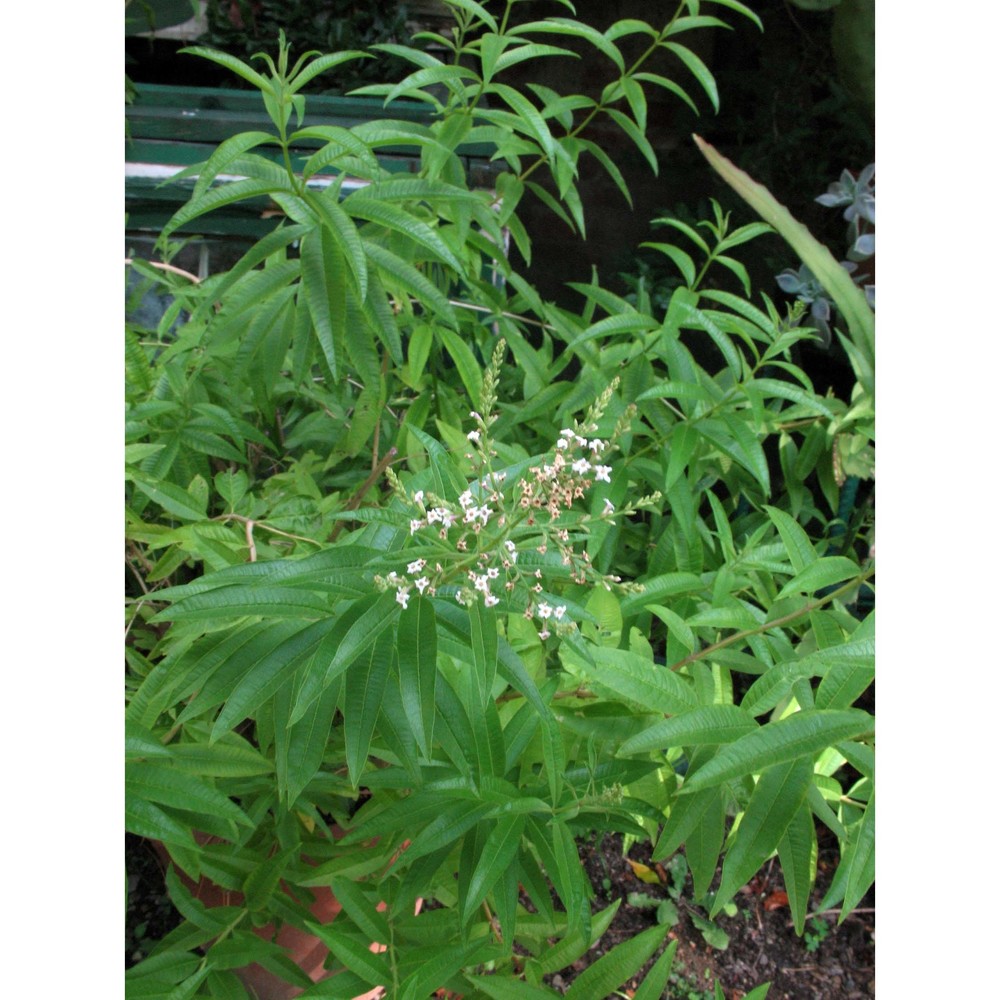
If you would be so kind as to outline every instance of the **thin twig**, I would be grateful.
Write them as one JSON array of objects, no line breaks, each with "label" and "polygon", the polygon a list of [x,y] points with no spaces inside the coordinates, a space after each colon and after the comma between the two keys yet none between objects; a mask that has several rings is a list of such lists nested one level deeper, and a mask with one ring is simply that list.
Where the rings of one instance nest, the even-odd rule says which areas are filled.
[{"label": "thin twig", "polygon": [[126,558],[126,564],[133,574],[142,590],[144,595],[149,595],[149,590],[144,580],[137,570],[132,564],[131,559]]},{"label": "thin twig", "polygon": [[504,318],[515,320],[550,331],[556,331],[556,327],[552,325],[517,314],[505,311],[498,312],[490,308],[469,303],[460,300],[450,299],[448,304],[461,308],[472,311],[494,315]]},{"label": "thin twig", "polygon": [[[806,919],[810,919],[815,917],[832,914],[838,914],[842,912],[842,907],[830,908],[813,912],[806,915]],[[876,908],[855,908],[848,913],[848,917],[858,914],[872,914],[876,912]]]},{"label": "thin twig", "polygon": [[254,563],[257,555],[253,534],[254,521],[248,518],[245,525],[245,532],[249,553],[249,562]]},{"label": "thin twig", "polygon": [[[187,271],[172,265],[160,262],[152,261],[142,261],[148,265],[157,269],[180,275],[187,278],[195,284],[201,284],[201,278]],[[125,266],[131,266],[134,262],[132,258],[125,258]]]},{"label": "thin twig", "polygon": [[860,576],[820,599],[804,606],[804,607],[750,629],[738,632],[704,648],[672,664],[669,669],[676,671],[689,664],[700,660],[723,648],[758,634],[789,623],[808,614],[830,602],[836,598],[858,587],[874,574],[874,566]]},{"label": "thin twig", "polygon": [[144,600],[140,600],[135,607],[135,612],[130,619],[127,625],[124,638],[127,639],[132,626],[139,615],[141,608],[145,602]]},{"label": "thin twig", "polygon": [[[374,484],[378,480],[398,454],[398,449],[394,445],[379,462],[365,481],[348,502],[343,510],[347,511],[356,510],[359,506],[364,497]],[[338,521],[328,538],[328,542],[333,542],[339,534],[345,522]]]},{"label": "thin twig", "polygon": [[215,516],[211,519],[214,521],[226,521],[233,520],[256,527],[274,534],[294,540],[306,542],[319,546],[323,543],[315,539],[304,536],[297,535],[277,529],[264,522],[252,521],[247,517],[233,513]]}]

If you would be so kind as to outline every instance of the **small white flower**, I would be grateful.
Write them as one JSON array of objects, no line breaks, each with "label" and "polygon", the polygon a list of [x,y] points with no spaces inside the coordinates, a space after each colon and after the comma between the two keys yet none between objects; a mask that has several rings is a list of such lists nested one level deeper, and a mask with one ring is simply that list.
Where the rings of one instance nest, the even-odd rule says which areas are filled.
[{"label": "small white flower", "polygon": [[482,422],[483,418],[475,411],[470,411],[469,416],[477,421]]},{"label": "small white flower", "polygon": [[422,504],[424,499],[425,494],[423,490],[420,490],[415,493],[413,498],[415,503]]},{"label": "small white flower", "polygon": [[556,447],[561,450],[569,447],[569,441],[564,438],[560,438],[557,443]]},{"label": "small white flower", "polygon": [[567,428],[565,428],[560,431],[560,436],[564,438],[571,439],[575,437],[576,435],[574,430]]},{"label": "small white flower", "polygon": [[466,490],[459,498],[459,503],[463,509],[467,509],[475,504],[470,490]]},{"label": "small white flower", "polygon": [[572,463],[572,470],[579,475],[583,475],[591,469],[591,463],[585,458],[580,458]]},{"label": "small white flower", "polygon": [[604,500],[604,514],[610,514],[614,512],[615,508],[611,501],[606,498]]},{"label": "small white flower", "polygon": [[467,433],[468,440],[473,443],[478,445],[480,442],[480,432],[477,430],[473,430]]},{"label": "small white flower", "polygon": [[518,555],[514,541],[508,539],[503,543],[510,556],[510,560],[512,563],[516,563]]},{"label": "small white flower", "polygon": [[553,613],[555,618],[561,620],[563,617],[567,609],[565,605],[560,605],[555,608]]},{"label": "small white flower", "polygon": [[543,640],[543,641],[549,638],[551,634],[547,628],[543,628],[543,629],[539,631],[539,638]]},{"label": "small white flower", "polygon": [[491,607],[497,605],[500,599],[492,594],[487,594],[484,598],[484,603],[486,607]]},{"label": "small white flower", "polygon": [[599,482],[602,481],[610,483],[610,478],[611,466],[598,465],[594,467],[595,471],[595,480]]},{"label": "small white flower", "polygon": [[427,561],[421,558],[409,563],[406,571],[412,575],[421,572]]},{"label": "small white flower", "polygon": [[398,588],[396,596],[396,601],[406,610],[409,597],[408,591],[402,588]]},{"label": "small white flower", "polygon": [[486,574],[489,579],[497,579],[499,576],[499,569],[495,567],[489,567]]},{"label": "small white flower", "polygon": [[420,519],[412,519],[410,522],[410,529],[411,535],[415,534],[417,530],[418,530],[424,526],[425,522]]},{"label": "small white flower", "polygon": [[538,606],[537,611],[537,615],[544,620],[550,618],[554,609],[545,602],[541,602]]},{"label": "small white flower", "polygon": [[599,439],[595,439],[589,442],[590,450],[595,454],[600,454],[607,446],[605,442]]},{"label": "small white flower", "polygon": [[423,594],[425,589],[429,586],[429,579],[425,577],[421,577],[415,581],[415,585],[420,593]]}]

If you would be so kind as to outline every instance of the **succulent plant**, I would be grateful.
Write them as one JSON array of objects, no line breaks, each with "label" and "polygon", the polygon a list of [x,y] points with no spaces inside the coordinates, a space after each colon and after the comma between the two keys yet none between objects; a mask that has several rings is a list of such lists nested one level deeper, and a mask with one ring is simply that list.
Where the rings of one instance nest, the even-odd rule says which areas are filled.
[{"label": "succulent plant", "polygon": [[[843,171],[839,180],[829,185],[827,192],[818,196],[815,200],[826,207],[844,207],[843,217],[849,223],[847,260],[841,261],[841,266],[853,276],[857,269],[857,262],[868,260],[875,254],[875,233],[862,229],[866,224],[875,227],[875,164],[868,164],[856,178],[847,170]],[[827,348],[832,340],[830,325],[833,302],[808,267],[803,265],[797,271],[787,269],[775,277],[781,289],[809,306],[810,320],[817,330],[818,340]],[[875,309],[875,285],[864,285],[864,292],[869,305]],[[862,274],[855,280],[863,280]]]}]

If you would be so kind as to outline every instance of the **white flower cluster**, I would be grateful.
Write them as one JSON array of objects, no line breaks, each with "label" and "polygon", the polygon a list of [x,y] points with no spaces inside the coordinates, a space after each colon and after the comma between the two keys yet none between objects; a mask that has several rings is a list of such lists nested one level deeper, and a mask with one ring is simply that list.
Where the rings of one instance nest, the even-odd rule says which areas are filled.
[{"label": "white flower cluster", "polygon": [[[595,482],[610,482],[611,466],[600,463],[601,456],[612,448],[609,442],[565,428],[544,463],[529,470],[529,478],[521,478],[512,492],[504,489],[505,475],[488,469],[488,422],[474,411],[470,415],[480,427],[467,435],[481,458],[478,468],[487,473],[459,495],[457,504],[419,490],[411,496],[399,488],[420,515],[409,519],[410,535],[427,541],[427,552],[442,556],[430,565],[426,557],[415,558],[407,566],[405,575],[395,572],[375,579],[380,588],[395,590],[398,603],[406,609],[412,590],[434,597],[442,585],[458,583],[454,598],[466,607],[481,600],[486,608],[499,605],[502,593],[510,594],[523,582],[528,598],[523,617],[536,622],[542,640],[574,629],[565,605],[543,599],[542,570],[524,571],[518,565],[519,545],[510,535],[526,536],[519,544],[544,556],[551,546],[559,552],[575,583],[597,582],[587,552],[576,553],[570,531],[560,519]],[[611,515],[615,507],[606,500],[601,518]],[[606,586],[618,578],[600,581]]]},{"label": "white flower cluster", "polygon": [[[390,470],[389,477],[397,493],[417,510],[409,522],[410,534],[420,548],[404,574],[393,572],[374,580],[382,590],[394,589],[398,603],[406,609],[412,590],[434,597],[442,586],[451,585],[457,601],[469,608],[481,600],[486,608],[498,606],[504,593],[512,597],[517,589],[525,618],[535,622],[540,638],[567,634],[577,627],[567,613],[567,606],[544,594],[541,568],[530,570],[518,562],[518,555],[528,551],[544,556],[551,548],[558,553],[573,583],[584,585],[622,585],[619,577],[596,574],[586,550],[577,553],[575,545],[594,521],[612,517],[616,507],[605,498],[601,513],[569,512],[596,482],[611,483],[612,466],[603,462],[630,421],[633,409],[629,406],[608,440],[597,437],[598,423],[618,385],[615,379],[595,402],[580,425],[563,429],[542,463],[533,467],[512,486],[505,482],[505,472],[493,472],[490,427],[498,418],[493,412],[504,347],[499,343],[484,378],[482,399],[486,417],[475,411],[469,413],[476,426],[466,434],[474,453],[467,455],[478,478],[459,496],[456,503],[421,490],[410,495]],[[658,498],[654,496],[627,506],[621,513],[632,513],[637,506]]]},{"label": "white flower cluster", "polygon": [[[519,502],[521,508],[545,508],[552,518],[556,518],[564,510],[570,509],[576,499],[583,498],[587,489],[595,482],[610,482],[611,466],[591,463],[591,458],[595,458],[609,448],[608,442],[600,439],[588,440],[573,429],[562,429],[551,463],[530,468],[532,480],[522,479],[517,483],[521,492]],[[573,457],[577,449],[589,450],[590,456]],[[605,513],[612,513],[615,507],[605,499]],[[528,524],[534,524],[534,515],[529,513]]]}]

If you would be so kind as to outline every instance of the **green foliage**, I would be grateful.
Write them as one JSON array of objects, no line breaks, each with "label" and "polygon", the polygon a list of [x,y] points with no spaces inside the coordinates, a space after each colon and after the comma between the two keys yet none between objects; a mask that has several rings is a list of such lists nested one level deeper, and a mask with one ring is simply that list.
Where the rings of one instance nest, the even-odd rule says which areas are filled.
[{"label": "green foliage", "polygon": [[[293,50],[319,49],[324,52],[364,49],[376,43],[400,41],[406,34],[407,5],[391,0],[371,0],[362,6],[351,0],[209,0],[206,9],[207,30],[199,41],[245,60],[273,43],[282,29]],[[402,60],[378,61],[372,59],[329,68],[317,75],[312,87],[313,91],[344,93],[367,82],[400,75],[406,63]]]},{"label": "green foliage", "polygon": [[[724,874],[708,909],[714,917],[769,856],[778,853],[799,932],[815,870],[816,820],[840,837],[843,858],[825,905],[856,906],[873,880],[874,717],[858,703],[872,683],[874,615],[854,614],[873,573],[867,523],[847,535],[834,459],[839,435],[865,401],[819,397],[789,352],[809,332],[753,291],[738,252],[767,226],[733,226],[719,208],[700,225],[664,219],[671,241],[655,245],[682,275],[664,314],[640,294],[631,304],[594,283],[576,285],[577,311],[546,304],[506,258],[509,242],[531,251],[516,206],[544,169],[555,185],[551,207],[577,233],[586,227],[574,180],[587,154],[616,176],[585,135],[598,115],[614,121],[656,165],[644,133],[645,88],[717,102],[712,76],[678,37],[716,22],[685,1],[664,28],[623,20],[602,33],[567,16],[512,25],[513,5],[451,0],[457,30],[438,39],[450,56],[391,46],[415,68],[402,81],[363,88],[386,99],[389,117],[347,129],[309,127],[302,88],[322,70],[359,54],[291,57],[285,39],[259,69],[215,50],[195,49],[258,88],[274,129],[232,137],[194,169],[192,197],[163,231],[164,255],[179,227],[231,202],[269,198],[285,217],[230,270],[203,280],[133,261],[132,269],[174,296],[156,329],[126,324],[126,532],[131,580],[127,658],[127,830],[163,841],[171,857],[170,891],[185,920],[128,978],[129,996],[245,996],[230,970],[264,923],[287,923],[320,935],[342,975],[305,996],[355,995],[375,985],[416,1000],[443,986],[469,997],[548,996],[541,977],[572,964],[600,936],[614,912],[592,913],[575,838],[609,830],[652,839],[657,860],[684,846],[698,898],[705,898],[721,857]],[[524,59],[565,58],[560,38],[588,45],[609,80],[600,98],[512,89],[503,73]],[[658,951],[667,926],[629,940],[578,977],[570,995],[608,995]],[[471,187],[460,154],[467,142],[491,142],[498,171],[493,192]],[[344,903],[334,931],[309,916],[314,887],[331,887]],[[176,873],[229,890],[231,906],[204,908]],[[642,68],[657,47],[679,55],[682,82],[652,76]],[[421,100],[436,111],[429,126],[391,118],[393,100]],[[258,961],[293,983],[302,977],[276,947],[260,943]],[[416,174],[393,173],[385,151],[404,146],[420,158]],[[738,278],[743,296],[702,287],[714,267]],[[318,146],[305,164],[292,163],[290,144],[306,136]],[[628,61],[618,41],[642,35],[647,53]],[[659,960],[647,982],[667,982],[670,960]],[[735,0],[719,1],[720,12],[755,17]],[[414,917],[417,896],[441,905]]]}]

